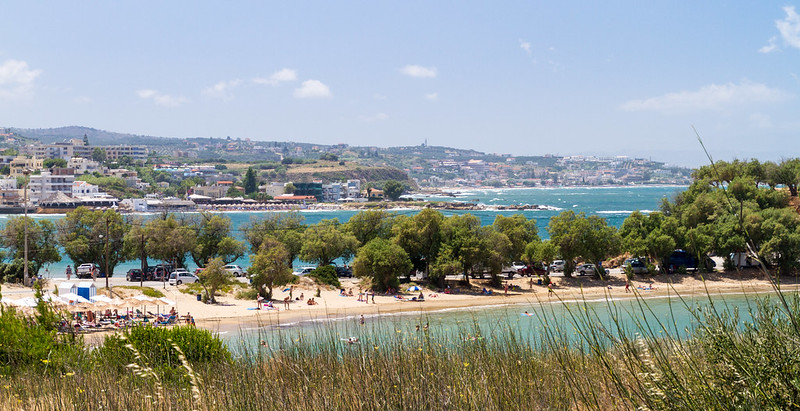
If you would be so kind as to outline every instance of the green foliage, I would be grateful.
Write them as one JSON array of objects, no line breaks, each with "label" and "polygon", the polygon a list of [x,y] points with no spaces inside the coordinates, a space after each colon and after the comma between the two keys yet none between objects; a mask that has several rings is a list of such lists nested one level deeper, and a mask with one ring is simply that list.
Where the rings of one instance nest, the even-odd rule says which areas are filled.
[{"label": "green foliage", "polygon": [[290,212],[288,213],[271,213],[261,220],[253,220],[248,224],[243,227],[245,238],[250,245],[251,253],[257,253],[263,241],[267,238],[272,238],[276,239],[283,244],[289,254],[288,258],[291,263],[299,254],[302,247],[302,235],[306,228],[304,221],[304,217],[298,212]]},{"label": "green foliage", "polygon": [[363,210],[351,217],[346,224],[347,231],[353,234],[362,246],[375,238],[381,238],[386,239],[390,237],[392,229],[392,215],[384,210]]},{"label": "green foliage", "polygon": [[610,256],[617,254],[621,248],[621,240],[615,228],[608,226],[605,220],[596,216],[586,216],[583,212],[576,214],[570,210],[551,218],[548,228],[553,243],[558,246],[562,257],[565,261],[564,275],[569,277],[574,269],[574,261],[577,257],[581,257],[596,264]]},{"label": "green foliage", "polygon": [[61,158],[55,158],[51,159],[47,159],[43,160],[43,167],[47,169],[54,168],[54,167],[59,168],[63,168],[67,167],[67,161]]},{"label": "green foliage", "polygon": [[134,286],[125,285],[123,286],[116,286],[113,288],[121,288],[135,290],[149,297],[156,298],[160,298],[165,296],[161,290],[155,289],[150,287],[146,287]]},{"label": "green foliage", "polygon": [[243,180],[244,192],[245,194],[249,194],[257,192],[258,188],[258,183],[255,171],[252,167],[248,167],[247,171]]},{"label": "green foliage", "polygon": [[525,251],[527,245],[532,242],[539,242],[538,230],[535,220],[528,220],[523,214],[516,214],[508,217],[498,214],[495,219],[493,225],[494,229],[500,233],[504,234],[511,242],[511,247],[508,254],[502,257],[506,262],[519,261]]},{"label": "green foliage", "polygon": [[130,256],[123,246],[124,235],[129,229],[129,225],[123,219],[122,215],[114,210],[91,210],[85,207],[80,207],[67,213],[65,217],[57,222],[59,234],[58,239],[65,252],[76,265],[87,263],[97,263],[104,272],[108,266],[108,277],[113,276],[114,269],[118,264],[129,260]]},{"label": "green foliage", "polygon": [[398,277],[409,272],[413,267],[409,258],[405,251],[398,245],[390,241],[380,238],[375,238],[360,249],[353,263],[353,271],[356,276],[370,278],[374,286],[377,290],[384,291],[389,288],[393,288],[397,289],[399,285]]},{"label": "green foliage", "polygon": [[220,171],[225,170],[227,170],[227,166],[223,164],[216,164],[214,167],[215,169]]},{"label": "green foliage", "polygon": [[398,181],[394,180],[390,180],[385,182],[383,187],[384,193],[387,197],[393,201],[397,201],[405,190],[404,186]]},{"label": "green foliage", "polygon": [[272,298],[272,287],[285,285],[293,279],[293,276],[290,267],[289,253],[284,245],[277,240],[270,237],[262,238],[257,254],[251,257],[252,264],[249,271],[252,286],[255,291],[268,299]]},{"label": "green foliage", "polygon": [[233,275],[222,267],[225,265],[221,258],[215,258],[210,260],[209,260],[204,269],[197,274],[201,284],[205,290],[205,296],[212,304],[216,304],[215,296],[218,289],[231,284],[234,280]]},{"label": "green foliage", "polygon": [[[412,217],[404,216],[397,216],[392,227],[393,241],[402,247],[409,257],[415,269],[430,274],[429,267],[435,264],[438,258],[442,240],[442,227],[444,220],[443,214],[436,210],[426,208]],[[437,277],[441,281],[443,277]]]},{"label": "green foliage", "polygon": [[315,279],[318,284],[322,284],[329,285],[335,287],[341,287],[341,284],[339,280],[334,266],[330,265],[326,265],[318,267],[306,275]]},{"label": "green foliage", "polygon": [[106,161],[107,157],[106,151],[100,147],[96,147],[93,151],[91,156],[92,160],[102,163]]},{"label": "green foliage", "polygon": [[324,153],[320,155],[319,159],[325,161],[339,161],[339,157],[336,154],[332,153]]},{"label": "green foliage", "polygon": [[[178,353],[171,344],[177,345],[185,355],[187,361],[193,364],[207,363],[220,364],[231,361],[231,355],[224,343],[209,331],[190,326],[177,326],[173,327],[133,327],[126,330],[121,336],[113,335],[106,338],[103,344],[97,348],[95,355],[96,361],[107,366],[125,367],[126,365],[143,361],[144,365],[154,369],[159,375],[175,378],[175,373],[183,368],[183,364],[178,357]],[[141,359],[137,359],[132,349],[126,347],[130,343],[141,355]]]},{"label": "green foliage", "polygon": [[332,264],[335,259],[342,258],[348,259],[352,257],[358,249],[359,243],[355,236],[345,231],[345,227],[335,219],[323,220],[318,224],[310,226],[303,232],[302,239],[302,246],[300,252],[300,256],[301,260],[315,263],[319,266]]},{"label": "green foliage", "polygon": [[247,251],[243,242],[235,239],[231,234],[231,222],[230,218],[211,213],[203,212],[200,217],[193,225],[194,230],[196,233],[196,244],[194,248],[191,252],[194,262],[200,267],[204,267],[209,260],[215,258],[221,258],[224,264],[229,264],[241,257]]},{"label": "green foliage", "polygon": [[256,289],[252,288],[246,288],[240,290],[236,292],[235,297],[236,299],[243,300],[256,300],[259,293]]},{"label": "green foliage", "polygon": [[5,257],[14,263],[5,266],[0,275],[0,280],[5,282],[18,280],[22,278],[24,270],[20,271],[16,268],[20,264],[24,265],[24,237],[25,227],[27,223],[28,239],[28,250],[29,272],[31,276],[36,276],[41,268],[47,264],[60,261],[61,256],[57,246],[57,233],[56,226],[52,221],[44,220],[34,220],[32,217],[11,217],[0,232],[0,245],[6,249]]},{"label": "green foliage", "polygon": [[[145,227],[146,245],[146,251],[147,255],[155,259],[165,261],[176,262],[178,266],[185,266],[185,262],[186,254],[194,250],[197,243],[196,235],[189,222],[183,219],[178,220],[174,214],[167,214],[160,218],[156,218],[148,221]],[[132,241],[136,241],[135,237]]]}]

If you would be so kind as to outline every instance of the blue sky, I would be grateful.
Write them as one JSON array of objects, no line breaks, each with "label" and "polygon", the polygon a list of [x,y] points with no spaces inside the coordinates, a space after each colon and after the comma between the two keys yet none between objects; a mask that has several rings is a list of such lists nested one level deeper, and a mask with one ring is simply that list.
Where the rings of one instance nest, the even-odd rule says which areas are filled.
[{"label": "blue sky", "polygon": [[754,1],[721,2],[525,1],[516,2],[428,1],[212,2],[190,1],[47,2],[7,1],[0,4],[3,26],[0,35],[0,126],[32,128],[80,125],[113,131],[172,137],[225,137],[384,146],[431,144],[521,155],[561,154],[633,155],[684,165],[699,165],[705,159],[691,127],[695,126],[715,159],[750,158],[769,160],[798,156],[800,129],[800,4]]}]

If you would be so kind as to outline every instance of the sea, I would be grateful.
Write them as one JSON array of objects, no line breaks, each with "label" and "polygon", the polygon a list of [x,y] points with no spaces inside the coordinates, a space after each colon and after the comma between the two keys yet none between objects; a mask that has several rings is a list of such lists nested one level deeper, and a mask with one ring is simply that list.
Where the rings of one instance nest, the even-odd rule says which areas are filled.
[{"label": "sea", "polygon": [[[388,341],[418,342],[426,332],[456,344],[471,344],[505,339],[511,334],[534,345],[541,344],[546,333],[556,330],[560,337],[580,344],[581,337],[577,330],[586,326],[616,330],[629,336],[642,331],[684,337],[698,326],[703,312],[713,302],[715,309],[738,314],[741,322],[749,320],[751,310],[755,309],[754,296],[741,294],[703,294],[695,296],[681,296],[671,295],[648,299],[648,290],[637,290],[644,299],[630,297],[602,298],[592,301],[564,301],[543,295],[534,295],[525,303],[436,310],[426,310],[423,302],[419,311],[400,313],[386,313],[366,316],[366,325],[360,325],[356,315],[337,318],[312,318],[270,326],[215,330],[232,348],[246,346],[253,348],[262,341],[273,349],[320,342],[341,341],[343,349],[352,349],[353,344],[346,343],[347,338],[358,338],[359,346],[379,345]],[[448,194],[436,196],[412,195],[416,199],[472,203],[484,206],[481,210],[460,211],[444,210],[444,215],[475,214],[484,225],[491,225],[497,215],[511,215],[520,213],[537,222],[540,237],[549,238],[546,228],[550,218],[566,210],[604,217],[609,225],[617,227],[635,210],[647,213],[658,210],[664,199],[673,199],[686,186],[626,186],[622,187],[587,187],[448,190]],[[281,211],[229,211],[224,213],[231,221],[234,235],[243,239],[242,227],[250,222]],[[324,219],[349,220],[357,211],[333,210],[299,210],[306,224],[314,224]],[[62,278],[66,265],[72,263],[65,255],[60,263],[50,264],[42,274],[46,277]],[[132,261],[117,266],[115,273],[122,276],[130,268],[139,268],[139,261]],[[536,205],[536,209],[521,211],[497,210],[499,206],[527,205]],[[415,215],[418,209],[394,209],[389,211],[399,215]],[[58,220],[64,215],[32,215],[36,219]],[[246,268],[250,265],[247,256],[235,262]],[[0,215],[0,224],[12,216]]]},{"label": "sea", "polygon": [[[446,189],[447,195],[430,195],[412,194],[412,198],[434,201],[473,203],[485,209],[464,211],[442,210],[443,215],[470,214],[477,216],[484,225],[491,225],[497,215],[523,214],[527,218],[536,221],[540,237],[544,239],[549,238],[546,228],[550,218],[566,210],[600,216],[606,219],[608,224],[619,228],[626,217],[636,210],[646,213],[658,210],[664,199],[671,199],[687,187],[681,186],[658,185],[654,186],[527,188],[477,189]],[[230,218],[234,236],[243,240],[243,227],[250,222],[259,220],[270,214],[282,213],[286,211],[225,211],[224,215]],[[306,224],[315,224],[325,219],[337,219],[344,223],[359,211],[351,210],[326,210],[300,209],[300,213],[304,218]],[[68,263],[74,267],[74,263],[62,252],[62,260],[45,267],[39,274],[46,278],[63,278]],[[122,276],[128,269],[140,267],[140,262],[135,260],[120,264],[114,270],[114,276]],[[498,210],[500,206],[516,206],[529,205],[537,208],[522,211]],[[420,210],[399,208],[388,210],[397,215],[414,215]],[[32,218],[54,220],[64,218],[63,214],[42,215],[34,214]],[[234,263],[246,268],[250,266],[249,256],[244,256]],[[3,223],[14,215],[0,215],[0,227]],[[156,218],[158,214],[145,214],[143,218]],[[298,260],[293,265],[308,265]],[[151,260],[150,266],[160,262]],[[195,270],[190,260],[190,271]]]}]

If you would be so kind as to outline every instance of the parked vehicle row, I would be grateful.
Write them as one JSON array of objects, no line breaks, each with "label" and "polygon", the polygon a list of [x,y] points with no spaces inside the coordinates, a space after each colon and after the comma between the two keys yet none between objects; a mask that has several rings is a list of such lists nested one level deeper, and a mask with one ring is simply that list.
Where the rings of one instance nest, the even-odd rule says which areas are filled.
[{"label": "parked vehicle row", "polygon": [[[197,275],[202,271],[202,268],[197,268],[194,273],[190,273],[186,268],[175,268],[170,264],[159,264],[157,265],[148,267],[144,273],[139,269],[136,268],[128,270],[126,274],[126,280],[131,282],[142,281],[167,281],[172,285],[179,285],[185,283],[197,282],[199,279]],[[246,276],[246,273],[240,265],[230,264],[222,267],[227,271],[236,277]]]}]

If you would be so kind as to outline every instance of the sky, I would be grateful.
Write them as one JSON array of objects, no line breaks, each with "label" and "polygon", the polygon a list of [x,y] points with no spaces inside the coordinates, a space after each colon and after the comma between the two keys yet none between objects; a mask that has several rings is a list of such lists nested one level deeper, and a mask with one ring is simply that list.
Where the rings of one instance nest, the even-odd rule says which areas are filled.
[{"label": "sky", "polygon": [[761,1],[500,1],[219,1],[98,1],[70,2],[10,0],[0,3],[0,117],[1,127],[42,128],[77,125],[118,132],[167,137],[225,137],[332,144],[399,146],[427,144],[517,155],[629,155],[688,167],[707,163],[697,133],[714,160],[755,159],[776,161],[798,156],[800,124],[800,3]]}]

